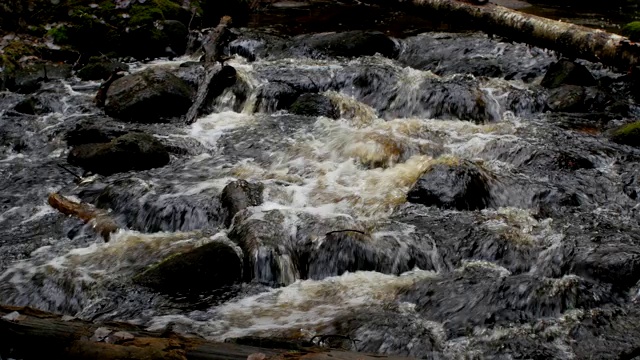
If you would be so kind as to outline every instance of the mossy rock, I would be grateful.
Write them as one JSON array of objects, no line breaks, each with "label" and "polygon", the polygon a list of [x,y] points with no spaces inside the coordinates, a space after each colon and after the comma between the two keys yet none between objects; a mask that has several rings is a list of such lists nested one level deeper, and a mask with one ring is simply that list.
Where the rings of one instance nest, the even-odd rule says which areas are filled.
[{"label": "mossy rock", "polygon": [[106,79],[115,71],[121,70],[125,71],[129,71],[129,66],[124,63],[100,57],[91,57],[88,64],[79,70],[77,74],[79,78],[86,81],[91,80],[102,80]]},{"label": "mossy rock", "polygon": [[640,21],[635,21],[627,24],[623,27],[622,31],[621,31],[623,35],[627,36],[631,41],[640,41]]},{"label": "mossy rock", "polygon": [[617,143],[636,147],[640,147],[640,121],[636,121],[622,126],[613,131],[611,136],[611,140]]}]

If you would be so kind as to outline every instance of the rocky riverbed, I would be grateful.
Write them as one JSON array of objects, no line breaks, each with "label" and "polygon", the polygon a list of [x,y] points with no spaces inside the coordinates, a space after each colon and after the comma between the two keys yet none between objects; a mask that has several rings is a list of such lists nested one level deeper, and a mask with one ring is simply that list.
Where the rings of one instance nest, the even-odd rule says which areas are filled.
[{"label": "rocky riverbed", "polygon": [[[640,227],[638,209],[640,138],[635,74],[615,72],[598,64],[564,59],[558,54],[474,32],[436,30],[417,34],[356,30],[332,32],[283,31],[281,26],[258,27],[253,19],[250,27],[236,27],[225,50],[225,67],[212,84],[201,115],[192,125],[183,122],[205,70],[199,51],[199,32],[192,32],[184,54],[142,62],[130,57],[96,58],[80,66],[53,61],[66,49],[50,44],[46,62],[22,57],[0,93],[0,303],[33,307],[95,321],[125,320],[156,330],[170,330],[220,341],[256,336],[300,341],[326,334],[319,345],[430,359],[552,359],[633,359],[640,348],[640,309],[636,302],[640,288]],[[107,242],[79,219],[60,214],[45,203],[51,191],[108,211],[120,228]],[[122,72],[106,91],[103,108],[94,102],[101,83],[115,72]],[[282,11],[301,11],[291,5]]]}]

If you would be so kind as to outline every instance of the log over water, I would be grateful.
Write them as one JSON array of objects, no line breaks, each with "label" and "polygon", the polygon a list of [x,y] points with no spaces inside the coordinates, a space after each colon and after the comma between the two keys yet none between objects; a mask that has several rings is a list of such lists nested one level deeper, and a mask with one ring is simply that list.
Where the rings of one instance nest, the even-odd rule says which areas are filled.
[{"label": "log over water", "polygon": [[[634,43],[625,37],[599,30],[518,12],[495,4],[475,5],[459,1],[445,0],[411,0],[411,4],[415,7],[430,12],[434,11],[453,18],[457,21],[469,21],[474,23],[475,27],[488,33],[498,35],[516,41],[557,51],[570,58],[579,58],[590,61],[597,62],[625,71],[638,64],[640,57],[640,44]],[[381,4],[382,0],[365,0],[370,3]]]},{"label": "log over water", "polygon": [[372,356],[364,354],[314,347],[306,349],[290,350],[257,347],[228,343],[217,343],[195,338],[186,338],[173,333],[158,333],[146,331],[134,325],[122,323],[96,324],[69,317],[64,317],[26,307],[13,307],[0,305],[0,357],[18,357],[26,360],[31,359],[56,358],[63,359],[98,359],[102,360],[121,359],[147,359],[202,360],[206,359],[243,360],[250,358],[266,360],[287,359],[298,359],[319,360],[323,359],[342,360],[361,360],[376,359],[397,360],[410,359],[402,357]]}]

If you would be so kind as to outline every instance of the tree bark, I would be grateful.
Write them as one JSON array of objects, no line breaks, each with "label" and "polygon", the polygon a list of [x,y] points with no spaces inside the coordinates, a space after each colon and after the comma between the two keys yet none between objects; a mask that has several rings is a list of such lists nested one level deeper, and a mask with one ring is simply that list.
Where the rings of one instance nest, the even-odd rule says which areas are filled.
[{"label": "tree bark", "polygon": [[222,51],[227,41],[229,41],[230,33],[229,27],[231,26],[232,20],[230,16],[224,16],[217,27],[211,30],[203,45],[204,51],[205,73],[199,85],[195,100],[188,112],[187,112],[185,121],[188,124],[195,122],[208,95],[209,91],[209,85],[222,68]]},{"label": "tree bark", "polygon": [[494,4],[476,5],[456,0],[364,0],[364,2],[375,4],[388,4],[389,2],[405,4],[411,4],[412,11],[421,10],[430,15],[438,14],[439,18],[446,17],[456,21],[466,21],[471,22],[480,30],[516,41],[527,43],[532,45],[557,51],[570,58],[578,58],[604,64],[625,71],[638,64],[640,57],[640,45],[630,41],[625,37],[603,31],[523,13]]},{"label": "tree bark", "polygon": [[74,202],[59,194],[55,193],[51,193],[48,197],[48,202],[53,208],[66,215],[77,217],[85,223],[91,223],[93,226],[95,231],[101,235],[106,242],[108,242],[110,238],[110,234],[118,230],[118,226],[115,221],[106,211],[93,207],[92,205]]},{"label": "tree bark", "polygon": [[251,355],[253,359],[276,360],[284,359],[333,360],[408,360],[408,358],[383,356],[341,351],[315,347],[293,350],[266,348],[227,343],[217,343],[197,338],[188,338],[172,333],[158,333],[146,331],[134,325],[123,323],[97,324],[68,317],[64,317],[25,307],[0,306],[0,358],[43,359],[66,359],[77,360],[81,359],[114,360],[118,359],[141,360],[167,359],[172,360],[247,360]]}]

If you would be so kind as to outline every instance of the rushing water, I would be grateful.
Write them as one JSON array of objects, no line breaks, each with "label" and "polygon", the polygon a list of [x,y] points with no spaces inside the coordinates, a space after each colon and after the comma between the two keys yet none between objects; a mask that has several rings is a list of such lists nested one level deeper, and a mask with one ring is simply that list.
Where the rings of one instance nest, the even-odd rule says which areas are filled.
[{"label": "rushing water", "polygon": [[[1,95],[0,224],[0,301],[97,320],[126,320],[158,330],[167,328],[216,340],[252,335],[308,339],[318,334],[348,335],[358,342],[338,344],[352,349],[433,358],[491,357],[578,358],[591,338],[576,330],[581,323],[611,308],[634,314],[633,291],[640,275],[637,206],[638,150],[610,142],[601,131],[638,114],[620,75],[587,63],[612,97],[631,104],[626,116],[605,110],[590,114],[555,114],[544,111],[547,92],[537,84],[555,55],[540,49],[492,40],[481,34],[428,33],[397,41],[400,51],[396,60],[376,55],[349,59],[321,56],[281,45],[285,40],[249,31],[233,43],[238,54],[228,64],[236,68],[239,80],[216,99],[214,112],[187,126],[178,121],[161,124],[123,124],[106,117],[91,103],[98,84],[71,80],[46,84],[37,95],[52,111],[31,117],[11,110],[25,96],[6,92]],[[235,242],[242,237],[255,237],[262,245],[254,260],[254,281],[194,297],[170,297],[133,284],[132,277],[164,258],[213,241]],[[160,169],[101,177],[89,184],[79,185],[56,164],[65,164],[68,149],[63,136],[77,124],[87,121],[115,128],[137,128],[153,134],[175,150],[170,164]],[[406,194],[422,173],[433,164],[471,160],[491,175],[491,205],[483,211],[444,210],[406,203]],[[55,191],[111,209],[127,226],[106,243],[75,219],[63,217],[46,205],[47,193]],[[235,218],[231,229],[226,228],[219,197],[225,185],[239,178],[265,184],[264,202]],[[340,119],[291,115],[280,105],[290,92],[321,92],[338,105]],[[360,230],[363,234],[330,243],[327,232],[346,229]],[[133,66],[134,71],[151,66],[178,68],[183,59]],[[298,255],[307,248],[314,249],[305,263]],[[611,352],[624,352],[621,343],[613,343]],[[611,314],[609,327],[622,326]]]}]

